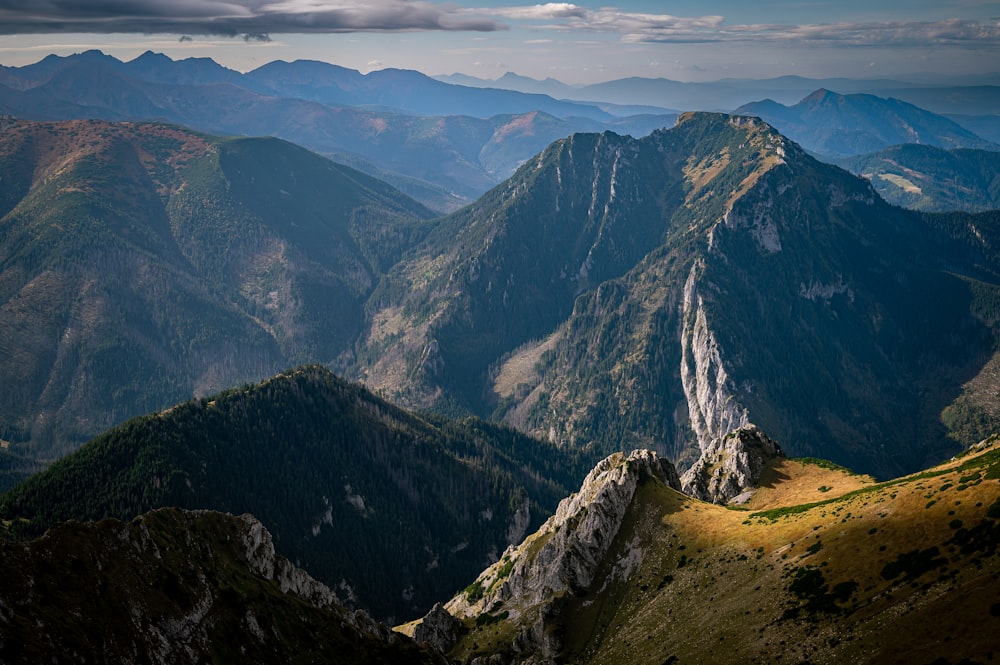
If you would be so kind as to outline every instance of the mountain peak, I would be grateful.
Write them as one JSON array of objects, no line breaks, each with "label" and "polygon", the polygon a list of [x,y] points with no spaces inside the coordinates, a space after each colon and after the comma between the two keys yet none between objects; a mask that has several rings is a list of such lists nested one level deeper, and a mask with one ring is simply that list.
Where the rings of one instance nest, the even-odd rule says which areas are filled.
[{"label": "mountain peak", "polygon": [[[518,546],[508,548],[500,560],[481,574],[477,580],[445,606],[445,612],[458,619],[475,618],[478,623],[496,616],[489,614],[502,606],[502,618],[536,626],[517,637],[515,649],[523,653],[535,653],[545,656],[555,655],[559,648],[558,638],[545,634],[543,623],[553,610],[553,599],[582,592],[600,580],[599,571],[636,501],[639,488],[649,484],[653,487],[680,491],[680,481],[672,464],[650,450],[635,450],[629,454],[615,453],[600,461],[584,480],[579,491],[561,502],[556,513],[535,533]],[[442,615],[441,608],[435,608],[429,618],[437,634],[447,633],[447,618]],[[622,561],[620,573],[626,577],[630,570],[630,561]]]},{"label": "mountain peak", "polygon": [[820,88],[811,93],[801,100],[799,104],[813,104],[822,103],[836,98],[841,96],[825,88]]}]

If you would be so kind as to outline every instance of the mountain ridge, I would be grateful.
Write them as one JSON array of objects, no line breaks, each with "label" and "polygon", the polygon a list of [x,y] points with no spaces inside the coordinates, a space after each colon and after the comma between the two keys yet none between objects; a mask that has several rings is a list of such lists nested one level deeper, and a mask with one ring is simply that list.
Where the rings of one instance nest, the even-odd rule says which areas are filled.
[{"label": "mountain ridge", "polygon": [[166,411],[136,418],[106,432],[0,496],[1,534],[22,539],[40,537],[45,530],[68,520],[98,520],[109,515],[125,521],[151,510],[168,506],[255,515],[264,523],[281,552],[341,595],[342,603],[366,609],[379,619],[412,617],[422,612],[544,519],[591,463],[503,427],[472,419],[457,421],[404,411],[319,366],[306,366],[280,374],[261,383],[178,404]]},{"label": "mountain ridge", "polygon": [[[773,663],[906,662],[939,658],[941,662],[985,662],[997,647],[992,634],[1000,609],[991,591],[998,573],[996,552],[1000,541],[1000,457],[995,436],[956,459],[914,475],[882,483],[856,482],[847,471],[817,460],[780,460],[763,491],[783,491],[790,484],[825,498],[806,503],[785,502],[764,510],[729,509],[686,497],[665,477],[643,471],[645,467],[617,453],[603,461],[559,511],[580,501],[579,519],[557,523],[555,517],[483,572],[473,584],[417,622],[396,628],[402,633],[434,638],[451,658],[477,663],[574,663],[725,662]],[[587,564],[594,574],[567,585],[535,597],[537,569],[572,569],[578,547],[597,553]],[[609,511],[600,498],[623,487],[635,488]]]},{"label": "mountain ridge", "polygon": [[0,241],[0,366],[10,385],[0,398],[0,420],[7,440],[31,445],[33,455],[50,458],[130,416],[161,409],[180,400],[272,374],[295,360],[334,360],[352,335],[366,294],[433,213],[380,182],[278,139],[221,139],[162,124],[110,124],[95,120],[50,124],[6,120],[0,150],[2,237]]},{"label": "mountain ridge", "polygon": [[1000,150],[1000,146],[983,139],[948,118],[924,110],[914,105],[891,97],[886,99],[869,94],[858,93],[843,95],[821,88],[804,97],[796,104],[787,106],[768,100],[746,104],[738,108],[734,113],[760,117],[808,150],[833,157],[870,153],[896,144],[917,143],[949,148]]},{"label": "mountain ridge", "polygon": [[[959,450],[936,417],[993,355],[993,318],[975,305],[996,288],[994,267],[968,229],[994,234],[993,217],[925,217],[887,206],[867,182],[816,160],[764,122],[743,116],[683,114],[675,127],[638,140],[611,134],[578,135],[554,144],[474,205],[446,218],[388,276],[371,302],[370,322],[355,359],[357,376],[406,404],[473,410],[568,446],[609,453],[616,449],[651,448],[686,469],[716,440],[751,421],[793,454],[822,456],[887,478]],[[922,304],[931,292],[944,308],[931,323]],[[952,238],[951,224],[968,242]]]},{"label": "mountain ridge", "polygon": [[278,659],[335,659],[347,663],[443,663],[445,659],[433,651],[393,634],[361,612],[351,613],[340,606],[334,593],[276,553],[269,532],[252,516],[160,509],[124,523],[111,518],[91,523],[66,523],[55,526],[43,537],[27,543],[0,542],[4,565],[0,655],[6,663],[29,663],[68,656],[89,661],[172,663],[201,663],[207,658],[266,664]]}]

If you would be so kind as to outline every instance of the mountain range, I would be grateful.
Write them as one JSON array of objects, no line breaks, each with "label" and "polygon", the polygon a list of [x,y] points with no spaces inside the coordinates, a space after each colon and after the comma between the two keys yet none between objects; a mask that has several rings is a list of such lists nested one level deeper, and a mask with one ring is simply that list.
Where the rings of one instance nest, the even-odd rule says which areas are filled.
[{"label": "mountain range", "polygon": [[552,141],[575,132],[614,129],[639,135],[673,123],[676,115],[647,113],[618,118],[594,106],[564,102],[537,95],[451,86],[410,71],[387,71],[368,74],[313,61],[275,62],[244,74],[225,68],[208,59],[173,60],[150,52],[126,63],[96,51],[66,57],[50,56],[30,66],[0,68],[0,112],[30,120],[96,119],[165,121],[220,135],[271,136],[287,139],[377,176],[438,210],[454,210],[507,177],[518,165]]},{"label": "mountain range", "polygon": [[218,139],[165,125],[6,121],[3,136],[3,295],[0,343],[13,389],[4,392],[1,416],[8,452],[50,460],[118,422],[304,362],[324,362],[405,406],[494,418],[555,443],[598,456],[633,447],[654,448],[686,469],[728,432],[753,422],[795,454],[820,455],[883,478],[913,470],[990,434],[1000,412],[992,375],[996,318],[996,213],[935,215],[913,213],[887,206],[866,181],[815,160],[764,122],[739,116],[688,113],[675,128],[638,139],[609,133],[576,135],[554,143],[473,205],[442,219],[380,182],[276,139]]},{"label": "mountain range", "polygon": [[[790,77],[768,81],[726,81],[703,84],[644,79],[613,81],[584,89],[596,102],[563,101],[573,88],[558,85],[546,96],[523,86],[526,92],[490,87],[489,82],[469,80],[467,85],[448,84],[409,70],[389,70],[366,73],[316,61],[272,62],[246,73],[230,70],[204,57],[176,61],[150,51],[126,63],[94,50],[68,57],[51,56],[25,67],[0,67],[0,112],[33,120],[93,119],[166,121],[218,135],[279,136],[386,181],[435,210],[449,212],[475,200],[551,142],[578,132],[614,131],[640,137],[656,129],[672,126],[678,113],[670,109],[735,109],[762,117],[808,150],[831,155],[853,155],[871,152],[899,142],[918,142],[949,147],[997,149],[996,88],[895,88],[900,82],[885,81],[813,80]],[[697,96],[687,103],[667,103],[691,90],[726,90],[721,98]],[[913,108],[908,91],[921,92],[920,104],[934,113]],[[803,100],[789,108],[771,100]],[[805,102],[818,96],[828,97],[826,105]],[[961,102],[951,106],[931,103],[951,99]],[[824,86],[851,94],[823,93]],[[816,134],[810,127],[826,127],[825,136]]]},{"label": "mountain range", "polygon": [[865,94],[899,99],[939,114],[961,114],[976,117],[995,116],[1000,95],[1000,75],[968,77],[954,76],[944,80],[908,81],[888,79],[812,78],[790,75],[767,79],[741,79],[733,78],[703,82],[684,82],[661,78],[632,77],[586,85],[569,85],[552,78],[538,80],[508,72],[499,78],[490,80],[460,74],[436,76],[438,80],[465,86],[500,88],[530,93],[550,95],[555,98],[601,104],[625,104],[686,111],[708,111],[731,110],[757,100],[771,99],[783,104],[793,104],[816,90],[823,89],[835,90],[843,94]]},{"label": "mountain range", "polygon": [[[648,111],[623,102],[587,106],[595,118],[562,118],[534,109],[502,117],[430,116],[434,101],[406,98],[433,89],[452,107],[546,102],[551,113],[572,112],[573,104],[449,87],[403,71],[362,74],[320,63],[275,63],[243,75],[205,60],[174,61],[150,53],[128,63],[91,53],[0,71],[0,107],[58,117],[103,116],[52,122],[0,117],[0,579],[0,661],[25,663],[64,658],[112,662],[468,662],[472,663],[885,662],[986,663],[996,656],[1000,530],[1000,250],[1000,212],[992,209],[991,146],[947,120],[890,99],[818,91],[794,107],[762,103],[802,132],[803,146],[757,116],[686,112],[657,129],[658,115],[621,120],[653,131],[629,136],[606,131],[612,112]],[[387,183],[278,138],[233,138],[250,127],[327,140],[330,150],[449,209],[479,198],[443,217]],[[913,185],[946,208],[988,209],[931,213],[890,205],[875,190],[882,183]],[[871,143],[885,151],[847,164],[860,176],[813,158]],[[904,125],[915,138],[928,145],[883,148]],[[210,124],[189,130],[163,121]]]}]

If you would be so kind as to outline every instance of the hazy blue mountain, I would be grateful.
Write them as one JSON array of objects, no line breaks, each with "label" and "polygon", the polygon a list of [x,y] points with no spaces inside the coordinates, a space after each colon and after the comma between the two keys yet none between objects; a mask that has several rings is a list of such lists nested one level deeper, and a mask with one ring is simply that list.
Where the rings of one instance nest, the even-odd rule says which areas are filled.
[{"label": "hazy blue mountain", "polygon": [[995,114],[983,115],[979,116],[960,114],[947,114],[947,117],[966,129],[991,142],[1000,144],[1000,115]]},{"label": "hazy blue mountain", "polygon": [[[203,59],[174,60],[150,52],[125,63],[96,51],[63,58],[51,57],[28,67],[0,69],[0,112],[27,119],[52,120],[83,118],[166,121],[221,135],[274,136],[295,142],[385,180],[437,210],[450,211],[472,200],[514,172],[518,165],[556,139],[581,131],[647,132],[674,123],[675,115],[652,116],[647,108],[632,117],[616,117],[594,106],[571,105],[541,96],[449,86],[414,72],[394,70],[369,74],[316,62],[272,63],[244,76]],[[498,148],[512,122],[528,130],[516,132],[520,149]],[[486,118],[459,114],[460,108],[478,108]],[[414,106],[406,115],[399,112],[398,106]],[[429,115],[436,104],[444,115]],[[537,120],[542,121],[536,129],[529,127]]]},{"label": "hazy blue mountain", "polygon": [[594,106],[557,100],[542,94],[530,94],[510,90],[478,88],[445,83],[411,70],[391,69],[379,70],[366,74],[317,61],[274,61],[245,74],[247,78],[283,96],[299,98],[340,106],[376,107],[412,115],[463,115],[481,118],[538,111],[559,117],[581,117],[597,120],[608,120],[612,116]]},{"label": "hazy blue mountain", "polygon": [[866,94],[842,95],[821,88],[790,107],[768,100],[746,104],[735,111],[739,114],[760,117],[806,149],[816,153],[835,157],[870,153],[896,144],[917,143],[946,148],[964,148],[1000,150],[999,146],[983,139],[950,120],[897,99],[886,99]]},{"label": "hazy blue mountain", "polygon": [[971,212],[1000,209],[1000,152],[964,149],[947,150],[925,145],[905,144],[891,147],[876,153],[843,159],[838,162],[843,167],[870,180],[881,196],[890,203],[917,210],[932,211],[962,210]]},{"label": "hazy blue mountain", "polygon": [[571,86],[551,78],[542,81],[508,73],[497,79],[482,79],[461,74],[437,76],[438,80],[461,85],[481,87],[498,87],[527,92],[541,92],[557,98],[595,103],[608,103],[624,105],[649,105],[659,108],[694,110],[733,109],[761,99],[771,99],[783,104],[792,105],[817,89],[836,90],[843,94],[864,93],[899,99],[940,114],[969,114],[975,116],[995,116],[1000,98],[1000,74],[965,77],[960,75],[923,81],[913,80],[830,78],[816,79],[790,75],[767,79],[751,79],[731,78],[702,82],[684,82],[663,78],[631,77],[592,84]]}]

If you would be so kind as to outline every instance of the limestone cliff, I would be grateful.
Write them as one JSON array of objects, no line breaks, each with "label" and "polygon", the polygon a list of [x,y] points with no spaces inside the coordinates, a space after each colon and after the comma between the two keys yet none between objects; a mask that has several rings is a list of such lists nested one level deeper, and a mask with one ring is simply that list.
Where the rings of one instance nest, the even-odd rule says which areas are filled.
[{"label": "limestone cliff", "polygon": [[[540,659],[553,657],[560,649],[559,638],[546,629],[547,620],[558,611],[558,599],[581,594],[594,585],[607,583],[608,579],[598,578],[598,571],[608,564],[606,559],[639,487],[646,482],[660,483],[675,489],[680,489],[680,480],[672,464],[651,451],[641,450],[628,454],[616,453],[601,461],[585,479],[579,491],[562,501],[556,513],[520,545],[510,548],[469,587],[441,608],[436,608],[422,621],[434,627],[417,627],[414,635],[446,648],[447,640],[438,639],[443,634],[455,634],[443,612],[456,619],[470,619],[478,623],[506,620],[524,627],[513,639],[513,651],[521,661],[531,656]],[[619,562],[614,569],[624,579],[631,571],[632,555]],[[641,550],[634,557],[642,558]]]}]

